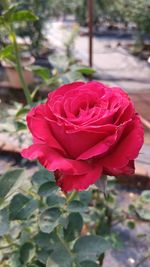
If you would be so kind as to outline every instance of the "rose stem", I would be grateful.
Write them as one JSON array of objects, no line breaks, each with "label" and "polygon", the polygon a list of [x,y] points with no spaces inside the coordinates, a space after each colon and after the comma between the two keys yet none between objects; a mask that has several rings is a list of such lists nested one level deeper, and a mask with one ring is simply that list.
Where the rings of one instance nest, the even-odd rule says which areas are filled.
[{"label": "rose stem", "polygon": [[67,199],[67,204],[69,204],[74,200],[77,195],[78,192],[77,191],[73,191],[69,196]]}]

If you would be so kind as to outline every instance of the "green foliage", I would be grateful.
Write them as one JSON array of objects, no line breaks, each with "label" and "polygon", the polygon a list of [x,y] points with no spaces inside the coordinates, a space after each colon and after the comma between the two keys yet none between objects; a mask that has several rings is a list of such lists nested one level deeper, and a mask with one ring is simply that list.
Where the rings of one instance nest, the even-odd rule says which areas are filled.
[{"label": "green foliage", "polygon": [[33,212],[37,209],[38,205],[37,201],[31,197],[23,195],[24,194],[18,193],[13,197],[11,202],[10,205],[10,219],[13,220],[27,220],[31,215],[32,217]]},{"label": "green foliage", "polygon": [[[86,263],[90,266],[96,266],[95,262],[98,256],[106,250],[106,246],[110,247],[109,241],[107,241],[102,237],[96,235],[86,237],[79,237],[86,220],[87,214],[91,216],[88,206],[92,199],[92,192],[88,191],[82,192],[69,204],[67,204],[67,199],[56,186],[54,182],[54,177],[49,172],[42,168],[33,175],[31,180],[32,186],[26,193],[18,192],[7,201],[7,206],[0,210],[0,237],[5,239],[6,247],[10,245],[9,251],[10,255],[9,260],[5,262],[10,266],[40,266],[41,263],[44,266],[72,267],[72,264],[81,262],[81,266],[85,267],[86,260],[90,261]],[[12,178],[15,173],[15,178],[11,184],[14,187],[14,183],[21,174],[22,173],[18,170],[12,172],[4,176],[8,179],[10,174]],[[87,257],[88,250],[91,250],[91,244],[93,242],[97,245],[92,248],[92,259],[90,253]],[[10,183],[8,188],[3,195],[4,197],[10,191]],[[16,229],[14,233],[14,225],[16,225]],[[0,180],[5,181],[4,177]],[[11,231],[13,231],[13,235],[11,235]],[[4,258],[5,256],[5,249],[4,252]],[[5,237],[7,234],[7,240]],[[6,253],[8,253],[7,248]]]},{"label": "green foliage", "polygon": [[84,261],[80,263],[80,266],[83,267],[98,267],[100,266],[96,263],[89,260],[90,261]]},{"label": "green foliage", "polygon": [[90,75],[96,72],[95,70],[90,68],[84,67],[79,67],[75,70],[77,71],[84,75]]},{"label": "green foliage", "polygon": [[129,228],[132,229],[136,228],[135,227],[135,225],[134,221],[128,221],[128,223],[127,223]]},{"label": "green foliage", "polygon": [[21,262],[22,264],[26,264],[30,262],[31,262],[35,255],[35,247],[32,243],[28,242],[26,243],[24,243],[22,247],[20,249],[20,256]]},{"label": "green foliage", "polygon": [[54,181],[54,177],[53,177],[52,173],[51,173],[45,169],[42,169],[34,173],[33,177],[32,175],[32,180],[33,184],[35,184],[39,186],[40,186],[46,183],[47,182],[52,182]]},{"label": "green foliage", "polygon": [[4,235],[8,232],[9,228],[9,213],[8,208],[3,208],[5,209],[0,210],[0,237]]},{"label": "green foliage", "polygon": [[68,250],[67,250],[65,246],[62,245],[61,247],[56,249],[51,255],[48,259],[46,265],[46,267],[70,267],[73,260],[73,259],[70,254]]},{"label": "green foliage", "polygon": [[33,21],[38,19],[31,10],[16,10],[18,6],[14,5],[15,6],[10,6],[10,8],[9,8],[3,13],[2,17],[5,22],[9,24],[9,23],[20,22],[29,21]]},{"label": "green foliage", "polygon": [[50,207],[64,206],[66,201],[67,200],[63,197],[55,194],[56,193],[53,193],[49,194],[49,195],[46,200],[47,205]]},{"label": "green foliage", "polygon": [[68,217],[68,224],[66,228],[65,230],[64,228],[64,236],[66,241],[69,242],[76,239],[80,234],[83,224],[83,220],[82,216],[78,213],[72,212],[74,213],[70,213]]},{"label": "green foliage", "polygon": [[88,211],[88,207],[83,204],[83,203],[78,200],[75,200],[71,202],[68,206],[68,210],[71,212],[79,212],[80,213]]},{"label": "green foliage", "polygon": [[59,226],[59,219],[61,215],[61,212],[59,208],[50,208],[45,210],[41,213],[39,225],[40,226],[40,230],[45,233],[51,233],[58,224]]},{"label": "green foliage", "polygon": [[50,70],[48,68],[34,65],[29,67],[28,66],[28,70],[32,71],[34,73],[44,81],[46,82],[46,81],[50,79]]},{"label": "green foliage", "polygon": [[47,182],[43,184],[39,187],[38,194],[41,196],[47,196],[51,195],[52,192],[57,190],[57,188],[55,182]]},{"label": "green foliage", "polygon": [[142,192],[141,196],[141,200],[146,203],[150,203],[150,190],[146,190]]},{"label": "green foliage", "polygon": [[15,22],[30,21],[34,21],[38,19],[38,17],[34,15],[34,13],[32,11],[28,10],[19,10],[21,11],[17,11],[12,14],[9,19],[10,22]]},{"label": "green foliage", "polygon": [[100,255],[104,253],[109,249],[111,248],[111,247],[110,243],[103,238],[99,236],[91,235],[88,236],[80,237],[76,242],[74,246],[74,250],[76,254],[78,261],[81,262],[86,260],[90,260],[95,261],[99,258]]},{"label": "green foliage", "polygon": [[[2,267],[9,266],[48,267],[96,267],[107,251],[111,248],[120,249],[122,245],[121,241],[116,233],[112,231],[111,226],[123,219],[126,224],[132,229],[136,226],[134,219],[130,220],[120,211],[116,211],[116,206],[115,197],[113,193],[114,189],[112,182],[108,178],[108,183],[109,197],[104,198],[104,194],[97,189],[80,192],[76,196],[69,204],[67,198],[73,196],[69,194],[66,199],[66,197],[55,184],[53,175],[45,169],[41,168],[31,177],[31,185],[27,190],[25,187],[22,193],[22,187],[18,188],[15,183],[21,175],[20,169],[12,171],[1,177],[0,181],[4,182],[6,178],[15,177],[9,185],[2,195],[6,197],[8,193],[13,192],[12,187],[18,189],[13,195],[1,203],[0,214],[0,233],[1,241],[4,246],[2,260],[3,264]],[[145,193],[143,193],[140,198],[139,202],[130,208],[129,212],[129,216],[137,216],[134,218],[142,218],[142,220],[149,220],[148,210],[142,208],[141,205],[145,199]],[[5,259],[5,254],[9,255],[9,260]],[[146,193],[146,202],[147,200],[147,191]]]},{"label": "green foliage", "polygon": [[15,170],[11,170],[7,172],[2,176],[0,178],[0,197],[1,199],[5,198],[10,191],[16,184],[19,179],[20,179],[23,172],[23,169],[13,169]]},{"label": "green foliage", "polygon": [[139,217],[144,220],[149,221],[150,221],[150,210],[142,208],[138,208],[140,209],[136,209],[136,211]]},{"label": "green foliage", "polygon": [[8,45],[6,47],[1,49],[0,52],[0,58],[1,60],[6,59],[14,60],[14,48],[12,44]]}]

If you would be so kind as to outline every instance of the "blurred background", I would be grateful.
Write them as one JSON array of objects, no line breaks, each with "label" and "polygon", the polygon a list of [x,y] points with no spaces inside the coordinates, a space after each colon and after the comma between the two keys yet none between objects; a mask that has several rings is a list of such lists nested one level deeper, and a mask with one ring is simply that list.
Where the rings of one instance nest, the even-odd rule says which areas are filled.
[{"label": "blurred background", "polygon": [[[140,113],[145,131],[145,142],[136,163],[136,171],[133,177],[118,177],[121,195],[118,201],[125,208],[134,202],[143,190],[150,190],[150,92],[150,0],[70,0],[29,0],[9,1],[3,0],[0,4],[0,104],[0,171],[1,175],[12,166],[24,166],[32,174],[35,170],[36,166],[27,163],[21,159],[20,150],[31,142],[27,136],[25,120],[25,115],[29,108],[26,104],[23,88],[27,86],[31,94],[32,101],[36,103],[46,98],[48,92],[53,90],[62,84],[78,80],[83,80],[87,81],[93,79],[112,85],[122,87],[129,94],[135,105],[136,110]],[[112,267],[129,267],[135,266],[150,267],[149,257],[139,265],[135,265],[143,252],[148,250],[150,239],[138,239],[137,236],[143,234],[145,238],[149,232],[150,209],[147,216],[142,222],[138,222],[136,229],[132,231],[123,227],[119,228],[118,233],[122,235],[127,249],[113,250],[107,257],[104,267],[110,266],[110,260]],[[17,63],[16,56],[18,52],[23,75],[23,81],[21,81],[16,70]]]}]

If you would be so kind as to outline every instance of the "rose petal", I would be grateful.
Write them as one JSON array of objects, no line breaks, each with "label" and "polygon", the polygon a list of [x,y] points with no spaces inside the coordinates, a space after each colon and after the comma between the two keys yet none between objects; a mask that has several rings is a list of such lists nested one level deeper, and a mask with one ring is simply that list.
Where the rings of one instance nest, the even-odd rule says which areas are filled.
[{"label": "rose petal", "polygon": [[29,160],[33,160],[38,159],[42,165],[46,168],[51,171],[59,170],[64,172],[67,174],[72,174],[76,175],[81,174],[81,175],[86,173],[86,172],[90,171],[90,164],[86,163],[88,162],[73,160],[69,159],[64,156],[57,151],[48,147],[47,145],[43,144],[34,144],[32,145],[26,149],[22,150],[21,154],[24,158],[28,158]]},{"label": "rose petal", "polygon": [[81,191],[86,189],[91,185],[95,183],[100,177],[102,173],[102,167],[98,164],[96,165],[92,165],[90,171],[83,175],[67,175],[59,172],[58,174],[57,172],[55,173],[57,184],[57,185],[61,187],[62,191],[68,192],[74,190]]},{"label": "rose petal", "polygon": [[117,137],[117,132],[116,132],[112,135],[107,137],[94,146],[89,149],[80,155],[77,159],[80,160],[86,160],[93,157],[97,156],[101,156],[109,150],[111,149],[112,145],[114,145],[116,141]]},{"label": "rose petal", "polygon": [[134,160],[130,161],[129,160],[128,165],[125,166],[120,168],[114,168],[108,169],[107,167],[107,171],[105,168],[104,173],[107,175],[111,175],[115,176],[124,175],[133,175],[135,171],[134,161],[132,161]]},{"label": "rose petal", "polygon": [[139,152],[140,149],[143,143],[144,133],[144,132],[140,119],[138,115],[136,115],[131,127],[132,127],[129,132],[129,133],[123,136],[121,136],[121,140],[119,142],[114,148],[111,154],[106,155],[103,159],[103,163],[104,168],[112,169],[114,168],[116,169],[121,168],[128,165],[129,160],[133,160],[138,156]]},{"label": "rose petal", "polygon": [[34,138],[35,141],[36,139],[36,143],[41,143],[41,141],[45,143],[46,142],[50,147],[58,149],[62,151],[64,151],[62,147],[59,142],[55,139],[53,135],[49,124],[45,118],[45,105],[47,104],[41,104],[36,107],[32,108],[30,112],[29,112],[27,116],[27,120],[28,126]]},{"label": "rose petal", "polygon": [[53,100],[51,99],[57,96],[62,96],[67,92],[71,90],[76,89],[76,88],[85,84],[84,82],[72,82],[74,83],[66,84],[61,86],[51,93],[48,94],[48,95],[49,100]]}]

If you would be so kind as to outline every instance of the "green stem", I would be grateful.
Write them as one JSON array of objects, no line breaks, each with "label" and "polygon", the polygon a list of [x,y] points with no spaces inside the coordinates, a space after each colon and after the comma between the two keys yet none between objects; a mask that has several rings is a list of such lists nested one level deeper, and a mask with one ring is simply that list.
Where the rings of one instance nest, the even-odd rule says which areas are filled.
[{"label": "green stem", "polygon": [[73,191],[67,199],[67,204],[69,204],[74,200],[78,193],[77,191]]},{"label": "green stem", "polygon": [[23,73],[23,69],[21,63],[20,54],[19,56],[19,51],[16,39],[16,37],[12,24],[11,27],[11,31],[13,42],[15,55],[16,57],[16,69],[18,73],[22,87],[26,98],[28,104],[31,104],[32,102],[31,95],[30,97],[30,92],[25,81]]},{"label": "green stem", "polygon": [[65,248],[68,252],[71,257],[73,256],[66,242],[64,242],[66,241],[62,239],[60,231],[61,229],[61,225],[58,225],[56,228],[56,230],[57,236],[60,242]]}]

